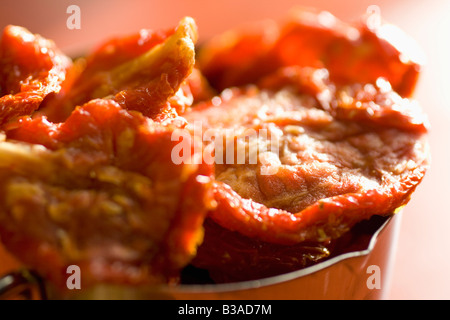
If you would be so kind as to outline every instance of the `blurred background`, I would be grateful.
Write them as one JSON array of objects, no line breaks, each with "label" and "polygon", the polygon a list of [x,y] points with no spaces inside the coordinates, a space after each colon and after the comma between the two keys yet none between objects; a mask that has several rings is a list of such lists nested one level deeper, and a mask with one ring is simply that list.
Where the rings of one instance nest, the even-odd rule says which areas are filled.
[{"label": "blurred background", "polygon": [[[351,0],[332,1],[318,0],[213,0],[166,0],[162,1],[148,0],[1,0],[0,7],[0,29],[9,24],[19,25],[53,40],[68,54],[75,55],[114,35],[134,33],[142,28],[167,28],[176,25],[181,17],[188,15],[196,19],[199,29],[200,41],[207,39],[213,35],[246,22],[269,18],[282,19],[289,9],[298,5],[312,6],[329,11],[344,21],[351,21],[359,18],[370,5],[378,5],[383,19],[399,26],[417,41],[427,57],[427,63],[422,75],[415,95],[429,116],[432,128],[430,134],[432,157],[432,166],[403,213],[389,299],[450,299],[450,206],[445,201],[450,198],[450,1],[446,0],[385,0],[381,1]],[[71,4],[80,7],[80,29],[68,29],[66,22],[70,15],[66,10]]]}]

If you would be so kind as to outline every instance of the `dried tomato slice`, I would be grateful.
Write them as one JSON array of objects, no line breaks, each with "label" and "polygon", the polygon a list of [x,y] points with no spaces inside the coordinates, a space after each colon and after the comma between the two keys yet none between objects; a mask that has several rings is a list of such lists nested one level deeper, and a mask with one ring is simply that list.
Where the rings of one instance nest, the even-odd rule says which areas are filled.
[{"label": "dried tomato slice", "polygon": [[[219,207],[209,215],[213,220],[225,228],[239,232],[248,237],[274,243],[293,244],[305,241],[320,241],[340,236],[357,222],[376,214],[381,215],[390,214],[408,201],[410,195],[421,180],[427,168],[428,154],[422,126],[415,122],[405,129],[406,123],[410,123],[411,118],[398,112],[391,121],[386,121],[391,115],[392,104],[404,102],[380,98],[384,104],[375,105],[377,109],[389,111],[382,116],[385,125],[379,125],[380,117],[376,114],[366,113],[366,122],[361,122],[359,117],[338,116],[331,110],[325,110],[314,96],[287,89],[274,91],[255,89],[234,92],[224,91],[221,102],[217,101],[208,105],[199,106],[184,115],[189,123],[200,122],[204,129],[215,131],[216,136],[228,136],[225,140],[232,144],[232,154],[224,156],[223,163],[215,164],[215,197]],[[354,103],[345,106],[348,110],[360,111],[353,106],[365,103],[356,94]],[[239,152],[245,155],[245,164],[235,163]],[[333,93],[332,100],[336,101],[342,93],[343,88]],[[251,153],[257,153],[257,162],[251,163]],[[398,119],[403,119],[400,126],[392,125]],[[371,104],[376,104],[379,98],[374,98]]]},{"label": "dried tomato slice", "polygon": [[58,50],[53,42],[42,37],[43,36],[33,34],[23,27],[10,25],[4,28],[0,46],[0,126],[21,116],[30,115],[39,108],[43,100],[48,94],[59,92],[67,71],[71,65],[71,60]]},{"label": "dried tomato slice", "polygon": [[221,91],[232,86],[236,86],[251,83],[263,76],[274,71],[280,66],[277,57],[273,55],[273,48],[279,36],[280,28],[278,24],[270,20],[266,20],[247,25],[238,29],[234,29],[214,37],[199,47],[197,58],[197,64],[200,70],[205,76],[214,88]]},{"label": "dried tomato slice", "polygon": [[203,243],[199,248],[197,254],[191,264],[197,268],[207,270],[209,278],[215,283],[225,283],[242,281],[257,280],[298,270],[315,264],[331,256],[331,250],[336,246],[328,243],[306,242],[289,246],[264,242],[254,238],[247,237],[238,232],[224,228],[208,217],[204,222],[205,234]]},{"label": "dried tomato slice", "polygon": [[293,12],[287,20],[279,23],[272,21],[261,22],[249,27],[233,30],[217,36],[200,48],[198,58],[198,65],[213,86],[220,90],[233,86],[239,86],[256,82],[262,77],[284,67],[297,65],[302,67],[325,68],[330,72],[330,78],[335,82],[341,84],[350,84],[356,82],[373,84],[378,78],[383,77],[389,82],[397,93],[406,97],[410,96],[416,84],[422,62],[414,47],[402,48],[398,43],[411,43],[405,34],[395,28],[397,39],[391,39],[385,35],[395,27],[388,24],[381,24],[377,26],[371,26],[368,18],[357,24],[346,24],[327,12],[308,9],[302,9]]},{"label": "dried tomato slice", "polygon": [[[254,280],[258,280],[295,271],[315,265],[342,254],[366,250],[373,238],[373,234],[386,221],[386,217],[374,216],[370,219],[362,221],[353,227],[351,231],[336,239],[328,242],[303,242],[293,245],[283,245],[265,242],[254,238],[247,237],[239,233],[222,227],[209,218],[205,219],[205,236],[203,244],[199,248],[196,256],[192,262],[196,269],[186,268],[183,274],[187,275],[191,270],[191,279],[184,277],[184,281],[198,281],[220,283],[225,283]],[[203,270],[207,269],[207,275]],[[198,269],[203,269],[200,273]]]},{"label": "dried tomato slice", "polygon": [[[428,167],[428,147],[425,137],[425,118],[411,117],[408,111],[410,100],[385,99],[385,95],[393,94],[371,87],[375,92],[370,106],[379,112],[362,112],[360,106],[366,103],[367,94],[352,94],[352,103],[342,103],[342,95],[351,91],[358,92],[361,85],[338,88],[330,83],[309,83],[314,72],[309,69],[298,73],[296,86],[273,90],[257,88],[226,90],[210,104],[198,105],[184,115],[189,123],[200,122],[204,130],[212,130],[216,139],[222,152],[216,153],[214,192],[217,207],[209,213],[210,221],[205,224],[205,238],[193,263],[196,267],[207,269],[214,282],[242,281],[276,275],[305,267],[327,258],[334,248],[327,245],[344,236],[358,223],[377,215],[389,215],[408,202],[412,193],[422,179]],[[323,96],[330,98],[334,104],[324,109]],[[257,153],[257,162],[251,162],[251,153]],[[238,158],[246,160],[243,164],[236,163]],[[273,149],[272,138],[278,141]],[[260,129],[270,133],[262,135]],[[239,153],[246,155],[240,158]]]},{"label": "dried tomato slice", "polygon": [[61,94],[48,103],[42,114],[46,116],[53,122],[63,122],[77,106],[85,103],[92,99],[110,97],[126,109],[139,111],[148,117],[162,121],[183,110],[192,103],[192,96],[188,86],[183,86],[186,80],[193,70],[195,62],[195,50],[194,46],[197,39],[197,29],[193,19],[187,17],[181,20],[177,28],[163,32],[153,32],[149,30],[143,30],[139,34],[109,41],[104,44],[86,58],[78,61],[72,77],[66,84]]},{"label": "dried tomato slice", "polygon": [[[82,286],[105,282],[120,284],[165,283],[175,281],[179,272],[194,256],[203,234],[202,224],[207,211],[211,206],[210,186],[211,166],[204,164],[174,164],[171,158],[171,151],[176,143],[171,138],[174,127],[159,125],[138,113],[124,110],[116,101],[97,99],[77,108],[63,124],[47,123],[44,118],[24,119],[21,126],[8,132],[7,140],[0,143],[0,174],[2,182],[0,204],[0,232],[2,241],[8,249],[27,265],[55,284],[65,287],[67,265],[76,264],[82,269]],[[196,144],[201,141],[191,140],[194,154]]]},{"label": "dried tomato slice", "polygon": [[329,80],[329,72],[325,69],[317,69],[306,67],[293,66],[282,68],[258,81],[258,87],[273,90],[280,90],[287,87],[314,96],[324,110],[328,111],[339,120],[346,120],[391,127],[426,133],[430,125],[426,116],[417,101],[402,97],[392,89],[391,84],[383,78],[378,78],[374,84],[368,83],[355,83],[337,87]]},{"label": "dried tomato slice", "polygon": [[[348,25],[325,13],[302,10],[286,23],[263,22],[264,26],[242,33],[232,31],[204,45],[200,50],[199,70],[195,68],[196,26],[191,18],[184,18],[177,28],[159,33],[144,31],[138,35],[109,41],[85,59],[77,60],[64,82],[45,68],[39,69],[36,83],[57,87],[34,100],[33,91],[26,92],[30,109],[20,102],[12,115],[6,107],[0,110],[6,121],[32,113],[49,92],[60,92],[47,98],[38,116],[22,118],[6,127],[0,151],[0,235],[7,248],[28,265],[56,284],[64,288],[67,265],[76,264],[82,268],[84,285],[105,282],[127,284],[176,282],[180,270],[191,261],[203,236],[202,226],[207,212],[206,237],[194,262],[198,266],[214,269],[217,278],[246,280],[250,269],[266,264],[254,277],[287,271],[313,263],[328,255],[325,245],[342,236],[357,223],[374,215],[388,215],[407,203],[411,194],[424,176],[428,163],[427,144],[424,137],[428,127],[422,113],[407,98],[415,87],[420,64],[382,36],[382,32],[365,21],[359,25]],[[215,137],[215,164],[175,164],[173,160],[175,117],[189,130],[199,123]],[[21,71],[19,79],[2,76],[0,82],[2,95],[18,83],[29,89]],[[218,243],[230,245],[217,252],[230,255],[227,261],[213,259]],[[190,152],[200,157],[199,142],[191,135]],[[230,268],[231,261],[251,252],[256,254]],[[2,72],[15,65],[2,53]],[[220,96],[212,97],[214,90],[225,89]],[[19,91],[10,102],[21,101]]]}]

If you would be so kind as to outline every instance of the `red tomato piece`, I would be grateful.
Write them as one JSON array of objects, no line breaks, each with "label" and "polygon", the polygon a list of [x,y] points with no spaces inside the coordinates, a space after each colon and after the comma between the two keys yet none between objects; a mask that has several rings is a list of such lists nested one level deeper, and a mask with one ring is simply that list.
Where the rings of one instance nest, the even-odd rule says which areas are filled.
[{"label": "red tomato piece", "polygon": [[47,104],[42,114],[48,117],[52,122],[60,122],[65,120],[76,107],[96,98],[110,98],[117,102],[125,109],[139,111],[148,117],[162,121],[173,116],[174,112],[179,113],[192,104],[192,96],[188,86],[182,86],[193,70],[195,62],[195,45],[197,38],[197,30],[194,20],[190,18],[184,18],[176,29],[163,32],[141,31],[138,35],[112,40],[101,46],[84,60],[79,60],[72,74],[72,78],[66,83],[62,92]]},{"label": "red tomato piece", "polygon": [[[0,204],[0,235],[5,246],[27,266],[35,270],[54,284],[64,289],[67,265],[75,264],[81,268],[83,287],[100,283],[112,283],[121,284],[166,283],[176,281],[180,270],[192,259],[203,236],[202,224],[207,211],[211,206],[211,183],[212,167],[205,164],[173,164],[171,152],[176,142],[171,139],[174,127],[159,125],[138,113],[125,111],[116,101],[97,99],[77,108],[63,124],[51,124],[40,118],[29,120],[19,127],[9,132],[9,138],[0,144],[0,174],[2,182]],[[202,143],[193,139],[191,144],[195,154],[195,143]],[[19,142],[13,138],[31,142]]]},{"label": "red tomato piece", "polygon": [[[375,215],[387,215],[408,202],[409,197],[423,177],[428,166],[428,146],[425,139],[424,118],[410,118],[408,113],[400,112],[409,108],[409,100],[386,100],[383,94],[376,90],[370,100],[379,112],[350,117],[351,111],[361,112],[356,106],[365,104],[366,95],[353,95],[354,102],[341,107],[339,98],[347,89],[333,90],[335,86],[322,84],[336,105],[327,110],[319,101],[320,92],[311,97],[312,86],[308,88],[307,93],[287,88],[274,91],[254,88],[246,91],[224,92],[218,102],[198,106],[183,115],[190,124],[196,121],[202,124],[203,130],[214,132],[216,156],[221,137],[232,143],[231,156],[227,154],[216,159],[215,170],[215,195],[218,206],[209,216],[222,227],[241,233],[247,237],[280,244],[294,244],[306,241],[321,241],[338,237],[348,230],[357,222]],[[257,153],[256,162],[250,163],[251,153]],[[237,163],[240,151],[244,156],[244,163]],[[219,145],[228,154],[229,148]],[[346,113],[341,113],[339,109],[345,107]],[[393,104],[401,105],[393,109]]]},{"label": "red tomato piece", "polygon": [[42,37],[43,36],[33,34],[24,28],[16,26],[10,25],[4,29],[0,44],[0,126],[14,120],[21,116],[26,116],[30,115],[39,108],[45,97],[51,93],[55,93],[59,92],[61,88],[61,84],[64,80],[67,72],[72,63],[70,59],[60,52],[53,42]]},{"label": "red tomato piece", "polygon": [[328,68],[332,81],[343,85],[354,83],[375,83],[378,78],[383,77],[389,82],[397,93],[405,97],[410,96],[416,84],[422,61],[415,45],[404,48],[397,43],[412,43],[406,35],[396,29],[397,39],[386,37],[386,30],[393,27],[387,24],[371,27],[367,18],[356,24],[346,24],[327,12],[307,9],[296,10],[286,21],[279,22],[269,21],[245,28],[233,30],[217,36],[203,46],[199,52],[198,65],[213,86],[220,90],[233,86],[240,86],[256,82],[262,77],[273,72],[282,67],[293,66],[321,68]]}]

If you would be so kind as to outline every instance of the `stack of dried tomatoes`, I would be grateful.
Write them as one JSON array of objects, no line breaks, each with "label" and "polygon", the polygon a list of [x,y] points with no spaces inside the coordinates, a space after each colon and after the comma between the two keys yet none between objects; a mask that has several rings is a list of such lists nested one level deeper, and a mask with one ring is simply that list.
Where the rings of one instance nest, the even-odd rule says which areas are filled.
[{"label": "stack of dried tomatoes", "polygon": [[[163,31],[142,30],[137,34],[108,41],[85,57],[72,60],[59,51],[53,43],[20,27],[10,26],[5,29],[0,44],[0,122],[2,133],[0,145],[0,234],[2,243],[26,265],[57,285],[65,286],[66,266],[76,264],[83,270],[83,285],[102,283],[133,284],[178,283],[181,271],[188,264],[207,270],[215,283],[262,278],[299,269],[324,260],[332,254],[334,240],[342,238],[359,222],[376,215],[388,216],[406,204],[427,171],[429,155],[426,139],[427,121],[418,104],[411,98],[421,67],[413,52],[406,52],[386,37],[391,24],[372,25],[367,17],[355,25],[345,24],[326,12],[300,10],[282,22],[267,21],[221,34],[196,49],[197,29],[192,18],[184,18],[175,29]],[[181,130],[191,158],[174,159],[174,150],[181,142],[173,137]],[[195,124],[200,124],[209,136],[195,134]],[[207,160],[205,150],[212,151],[213,162]],[[218,141],[227,151],[218,149]]]}]

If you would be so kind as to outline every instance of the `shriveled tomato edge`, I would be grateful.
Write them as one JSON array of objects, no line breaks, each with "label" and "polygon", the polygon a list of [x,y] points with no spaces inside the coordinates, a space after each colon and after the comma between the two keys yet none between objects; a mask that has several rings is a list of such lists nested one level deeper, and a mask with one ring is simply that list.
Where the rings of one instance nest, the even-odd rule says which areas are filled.
[{"label": "shriveled tomato edge", "polygon": [[267,207],[250,199],[244,199],[229,186],[224,183],[216,181],[214,185],[214,191],[217,208],[209,213],[210,218],[223,227],[240,233],[248,237],[255,238],[263,241],[287,245],[296,244],[305,241],[325,241],[339,237],[358,222],[369,218],[374,215],[388,215],[394,213],[396,209],[408,203],[410,196],[423,178],[428,167],[427,159],[398,185],[394,184],[381,190],[371,190],[366,193],[353,193],[340,195],[319,200],[313,204],[299,212],[293,213],[283,210]]},{"label": "shriveled tomato edge", "polygon": [[52,63],[52,66],[45,72],[38,70],[28,82],[39,80],[40,84],[37,88],[25,85],[20,85],[20,91],[13,94],[6,94],[0,98],[0,125],[13,121],[18,117],[23,116],[29,116],[39,108],[45,97],[51,93],[56,93],[60,91],[68,71],[72,65],[72,60],[60,51],[53,42],[37,34],[33,34],[25,28],[12,25],[9,25],[3,29],[3,36],[1,42],[5,41],[3,37],[11,36],[10,33],[14,33],[14,29],[20,30],[32,39],[32,44],[35,48],[36,54],[44,54],[41,52],[46,52],[45,54]]}]

